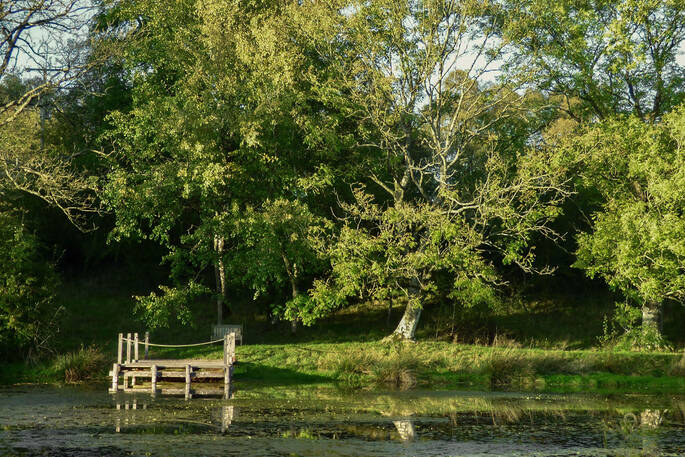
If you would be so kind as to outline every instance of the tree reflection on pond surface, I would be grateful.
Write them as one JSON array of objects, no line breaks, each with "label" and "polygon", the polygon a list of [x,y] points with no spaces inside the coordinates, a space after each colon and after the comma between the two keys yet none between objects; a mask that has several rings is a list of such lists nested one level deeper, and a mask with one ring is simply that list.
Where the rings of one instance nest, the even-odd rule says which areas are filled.
[{"label": "tree reflection on pond surface", "polygon": [[79,388],[27,387],[0,390],[0,455],[184,455],[200,456],[219,455],[275,456],[356,455],[382,456],[505,455],[677,456],[685,454],[685,397],[678,395],[529,394],[480,392],[342,392],[329,386],[307,386],[297,389],[258,389],[238,391],[233,400],[205,399],[116,395],[112,396]]}]

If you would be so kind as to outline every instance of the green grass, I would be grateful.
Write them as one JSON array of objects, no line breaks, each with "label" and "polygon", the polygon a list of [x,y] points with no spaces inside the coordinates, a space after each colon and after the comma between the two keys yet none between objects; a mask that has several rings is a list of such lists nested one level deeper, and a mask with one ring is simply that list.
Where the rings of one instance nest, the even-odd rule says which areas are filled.
[{"label": "green grass", "polygon": [[[341,310],[311,327],[299,329],[295,335],[290,333],[289,323],[283,322],[274,325],[248,301],[236,301],[226,322],[244,324],[246,346],[237,347],[239,363],[236,369],[237,380],[278,385],[322,383],[335,383],[346,388],[457,388],[470,387],[484,389],[644,389],[685,390],[685,355],[666,352],[655,353],[606,351],[595,348],[604,316],[611,308],[611,297],[597,293],[594,297],[548,296],[509,300],[484,319],[471,315],[453,315],[448,307],[427,306],[417,335],[420,342],[413,344],[392,344],[379,341],[390,332],[403,311],[401,302],[396,304],[388,321],[388,308],[382,304],[364,303]],[[33,382],[75,382],[90,378],[105,378],[116,353],[116,335],[120,332],[144,332],[145,328],[134,316],[132,295],[149,293],[138,278],[104,276],[69,282],[59,293],[59,301],[65,309],[55,348],[60,355],[37,365],[5,364],[0,371],[0,383]],[[210,303],[200,307],[195,327],[176,326],[152,332],[152,342],[180,344],[209,340],[214,308]],[[220,358],[221,345],[180,350],[159,351],[152,356],[189,358],[196,357]],[[683,333],[675,326],[685,307],[669,309],[666,328],[675,347],[683,347]]]},{"label": "green grass", "polygon": [[[300,383],[333,382],[348,388],[369,388],[376,387],[405,389],[413,387],[436,388],[472,387],[490,389],[564,389],[573,390],[577,388],[632,390],[651,389],[673,391],[685,391],[685,378],[679,375],[684,359],[680,354],[664,352],[616,352],[585,350],[557,350],[465,345],[432,341],[423,341],[415,343],[366,342],[266,344],[237,346],[238,363],[236,374],[239,380],[289,384]],[[221,348],[199,347],[164,352],[164,357],[190,357],[221,358]]]},{"label": "green grass", "polygon": [[[523,348],[463,345],[444,342],[426,341],[415,343],[388,343],[375,342],[311,343],[245,345],[237,347],[236,379],[247,384],[287,385],[332,383],[344,388],[456,388],[541,390],[600,390],[673,392],[685,390],[685,378],[681,374],[684,356],[673,353],[651,353],[532,349]],[[88,347],[62,356],[49,363],[32,367],[14,365],[3,371],[0,382],[70,382],[93,378],[105,379],[107,369],[113,360],[114,352],[103,352]],[[178,349],[167,349],[151,353],[152,357],[203,358],[222,358],[221,345]]]}]

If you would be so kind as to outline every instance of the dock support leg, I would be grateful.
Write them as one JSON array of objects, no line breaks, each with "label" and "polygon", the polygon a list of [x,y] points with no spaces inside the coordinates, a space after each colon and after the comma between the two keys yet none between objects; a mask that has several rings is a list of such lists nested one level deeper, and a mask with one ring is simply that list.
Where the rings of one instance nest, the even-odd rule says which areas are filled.
[{"label": "dock support leg", "polygon": [[145,334],[145,340],[144,353],[144,357],[147,361],[149,354],[149,331],[146,331]]},{"label": "dock support leg", "polygon": [[230,383],[231,367],[227,365],[224,368],[224,399],[229,399],[230,397]]},{"label": "dock support leg", "polygon": [[223,406],[222,409],[222,423],[221,434],[225,434],[231,424],[234,414],[234,406]]},{"label": "dock support leg", "polygon": [[151,395],[155,396],[157,389],[157,367],[156,365],[152,365],[151,370]]},{"label": "dock support leg", "polygon": [[131,333],[127,333],[126,342],[126,363],[130,365],[131,359]]},{"label": "dock support leg", "polygon": [[121,364],[123,360],[123,333],[119,333],[118,335],[117,356],[117,363]]},{"label": "dock support leg", "polygon": [[114,362],[112,372],[112,386],[110,390],[110,393],[117,393],[118,389],[119,368],[119,364]]},{"label": "dock support leg", "polygon": [[185,370],[185,399],[188,400],[192,398],[190,390],[191,386],[191,367],[190,365],[186,365]]}]

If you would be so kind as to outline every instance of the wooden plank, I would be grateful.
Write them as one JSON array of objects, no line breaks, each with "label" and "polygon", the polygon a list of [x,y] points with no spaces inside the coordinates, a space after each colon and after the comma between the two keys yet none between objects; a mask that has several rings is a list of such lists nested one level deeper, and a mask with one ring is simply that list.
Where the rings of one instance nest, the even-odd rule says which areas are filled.
[{"label": "wooden plank", "polygon": [[157,391],[157,385],[156,387],[157,381],[157,367],[156,365],[152,365],[151,370],[151,395],[155,395]]},{"label": "wooden plank", "polygon": [[229,399],[230,393],[230,367],[225,365],[224,370],[224,388],[223,395],[224,399]]},{"label": "wooden plank", "polygon": [[126,363],[131,363],[131,333],[127,333],[126,344]]},{"label": "wooden plank", "polygon": [[186,365],[185,374],[185,396],[186,400],[190,399],[191,397],[191,369],[192,369],[190,365]]},{"label": "wooden plank", "polygon": [[144,367],[148,368],[153,365],[157,365],[159,367],[184,369],[185,365],[190,365],[196,368],[223,368],[224,364],[222,360],[206,359],[152,359],[148,360],[140,360],[140,361],[123,364],[124,367],[129,368],[142,368]]},{"label": "wooden plank", "polygon": [[[199,370],[195,371],[194,368],[191,374],[191,378],[194,379],[213,378],[220,379],[224,377],[224,369],[210,370]],[[169,370],[159,370],[158,368],[157,375],[158,380],[170,378],[171,379],[185,379],[185,371]],[[122,376],[127,377],[131,377],[147,379],[152,377],[152,371],[151,370],[131,370],[123,372]],[[113,372],[110,371],[110,377]]]},{"label": "wooden plank", "polygon": [[147,360],[149,357],[149,331],[146,331],[145,334],[145,341],[144,358]]},{"label": "wooden plank", "polygon": [[119,365],[119,364],[114,362],[113,367],[111,374],[112,378],[112,385],[110,391],[110,392],[115,393],[118,391]]},{"label": "wooden plank", "polygon": [[122,363],[122,359],[123,353],[122,355],[123,349],[123,333],[119,333],[118,336],[118,342],[117,357],[117,361],[120,365]]},{"label": "wooden plank", "polygon": [[137,361],[139,358],[139,337],[137,332],[135,333],[134,334],[134,345],[135,343],[134,350],[134,359]]}]

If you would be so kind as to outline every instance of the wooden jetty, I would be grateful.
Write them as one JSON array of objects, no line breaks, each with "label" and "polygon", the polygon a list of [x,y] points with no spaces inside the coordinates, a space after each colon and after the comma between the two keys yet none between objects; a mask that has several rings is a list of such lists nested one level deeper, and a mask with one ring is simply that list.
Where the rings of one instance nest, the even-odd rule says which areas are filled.
[{"label": "wooden jetty", "polygon": [[[144,341],[140,341],[137,333],[127,333],[126,338],[121,332],[118,337],[117,360],[109,374],[113,378],[109,393],[124,392],[148,392],[153,395],[157,394],[184,395],[187,400],[196,395],[219,395],[229,399],[231,381],[235,356],[235,333],[226,334],[222,339],[201,343],[186,345],[153,344],[149,342],[149,332],[146,332]],[[223,341],[223,359],[149,359],[149,347],[188,347],[215,344]],[[223,379],[223,386],[219,387],[207,385],[209,381],[215,381]],[[138,358],[141,344],[144,348],[143,359]],[[126,343],[126,359],[123,350]],[[140,380],[150,381],[141,384]]]}]

